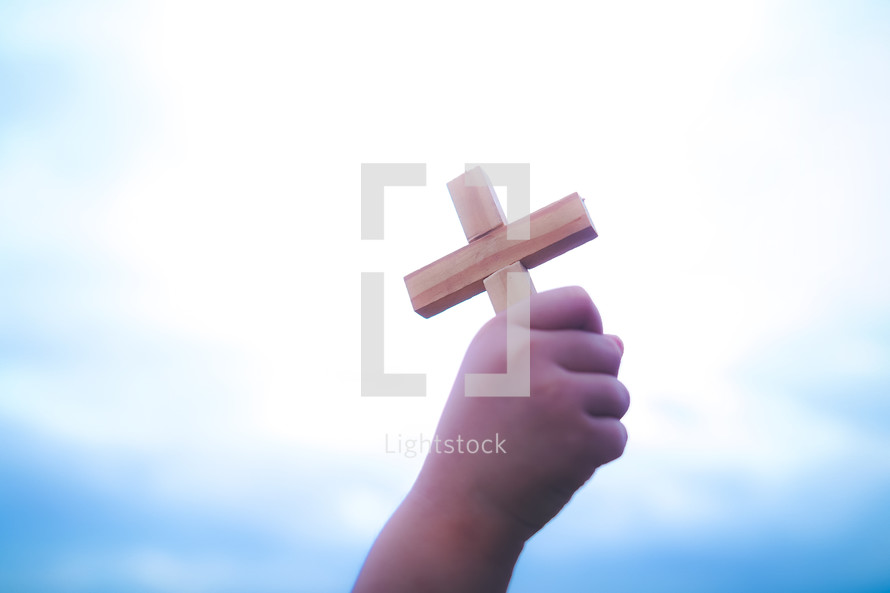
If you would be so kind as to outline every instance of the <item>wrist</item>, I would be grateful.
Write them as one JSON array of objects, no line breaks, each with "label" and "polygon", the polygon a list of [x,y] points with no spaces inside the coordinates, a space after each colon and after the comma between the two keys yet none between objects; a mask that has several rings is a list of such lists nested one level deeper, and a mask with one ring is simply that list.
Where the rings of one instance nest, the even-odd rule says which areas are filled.
[{"label": "wrist", "polygon": [[425,467],[403,503],[411,513],[433,528],[441,539],[441,546],[458,549],[461,554],[478,557],[493,566],[509,566],[511,571],[523,548],[526,541],[535,531],[495,504],[470,484],[462,484],[452,472],[443,479]]}]

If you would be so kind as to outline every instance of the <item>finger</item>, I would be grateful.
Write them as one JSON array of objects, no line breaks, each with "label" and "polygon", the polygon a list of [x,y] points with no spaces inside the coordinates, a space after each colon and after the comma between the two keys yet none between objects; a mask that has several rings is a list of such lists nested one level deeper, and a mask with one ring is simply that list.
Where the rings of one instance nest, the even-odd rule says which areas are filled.
[{"label": "finger", "polygon": [[534,342],[539,349],[546,349],[545,354],[558,365],[569,371],[592,373],[605,373],[610,375],[617,376],[622,356],[622,350],[616,341],[605,335],[576,330],[565,330],[556,332],[543,332]]},{"label": "finger", "polygon": [[589,450],[592,457],[591,461],[597,466],[605,464],[618,458],[622,455],[625,449],[628,437],[626,428],[618,419],[606,417],[590,417],[588,421],[592,434],[590,439]]},{"label": "finger", "polygon": [[630,403],[629,393],[625,385],[612,376],[598,373],[572,373],[573,379],[584,409],[590,416],[599,417],[608,417],[620,419],[627,413]]},{"label": "finger", "polygon": [[619,419],[625,415],[629,407],[630,401],[629,393],[625,386],[614,377],[600,373],[582,373],[566,372],[559,382],[560,395],[575,400],[582,409],[591,417],[603,417]]},{"label": "finger", "polygon": [[560,288],[532,295],[530,303],[530,328],[535,329],[551,330],[562,329],[577,329],[601,334],[603,330],[601,317],[590,297],[583,288],[574,286]]}]

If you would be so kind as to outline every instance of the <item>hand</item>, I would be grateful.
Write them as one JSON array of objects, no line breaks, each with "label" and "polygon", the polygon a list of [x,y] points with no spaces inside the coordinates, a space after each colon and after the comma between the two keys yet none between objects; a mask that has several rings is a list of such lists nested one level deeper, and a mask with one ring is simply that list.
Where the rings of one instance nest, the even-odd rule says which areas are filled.
[{"label": "hand", "polygon": [[[498,315],[479,331],[468,349],[438,426],[437,438],[412,489],[380,533],[358,577],[353,593],[505,593],[525,541],[556,515],[599,466],[623,454],[627,433],[619,420],[628,409],[628,392],[616,378],[624,347],[615,336],[603,336],[600,316],[587,294],[581,288],[564,288],[531,296],[524,342],[517,349],[507,348],[507,335],[517,329],[517,308]],[[465,376],[470,373],[506,373],[509,354],[511,378],[523,360],[531,363],[525,371],[531,397],[465,397]]]},{"label": "hand", "polygon": [[[624,349],[618,337],[603,335],[600,314],[585,291],[575,286],[531,295],[528,342],[519,348],[518,355],[530,358],[530,397],[465,397],[465,376],[469,373],[505,373],[507,369],[507,329],[517,316],[502,311],[478,332],[468,349],[438,426],[437,435],[411,496],[421,496],[430,508],[467,509],[467,516],[491,521],[491,529],[526,540],[555,516],[598,467],[622,455],[628,434],[620,420],[629,408],[628,390],[616,379]],[[486,444],[488,451],[466,452],[471,440]],[[449,438],[453,452],[446,452]],[[462,443],[464,453],[456,451]]]}]

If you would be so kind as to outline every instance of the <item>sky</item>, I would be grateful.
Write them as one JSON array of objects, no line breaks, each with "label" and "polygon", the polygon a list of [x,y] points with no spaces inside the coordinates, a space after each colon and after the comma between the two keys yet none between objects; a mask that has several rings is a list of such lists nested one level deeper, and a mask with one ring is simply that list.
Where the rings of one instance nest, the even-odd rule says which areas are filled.
[{"label": "sky", "polygon": [[[532,210],[577,191],[583,197],[600,237],[532,271],[537,289],[583,285],[626,348],[620,376],[632,395],[625,456],[599,470],[560,515],[530,541],[516,569],[510,593],[548,590],[629,592],[780,591],[876,593],[890,588],[890,246],[885,230],[890,221],[890,8],[882,2],[598,3],[453,3],[115,2],[0,3],[0,592],[328,592],[348,590],[375,535],[410,486],[423,459],[387,453],[386,438],[431,434],[467,344],[492,311],[483,295],[427,320],[412,312],[402,277],[466,242],[445,186],[470,163],[528,163]],[[427,374],[424,398],[361,398],[360,273],[384,273],[385,371]],[[427,185],[386,189],[384,241],[361,240],[361,163],[424,163]]]}]

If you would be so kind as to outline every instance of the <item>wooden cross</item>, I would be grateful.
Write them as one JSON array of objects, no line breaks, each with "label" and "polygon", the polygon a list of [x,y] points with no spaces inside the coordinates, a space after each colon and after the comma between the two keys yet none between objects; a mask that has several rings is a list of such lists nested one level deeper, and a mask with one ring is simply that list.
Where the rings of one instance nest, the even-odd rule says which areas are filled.
[{"label": "wooden cross", "polygon": [[[522,298],[535,291],[527,271],[598,236],[581,197],[574,193],[508,225],[490,180],[481,168],[475,167],[447,184],[469,244],[407,275],[404,279],[414,310],[424,317],[428,318],[486,290],[497,313],[508,307],[508,286],[526,287]],[[508,237],[511,229],[527,229],[527,238],[519,240]]]}]

